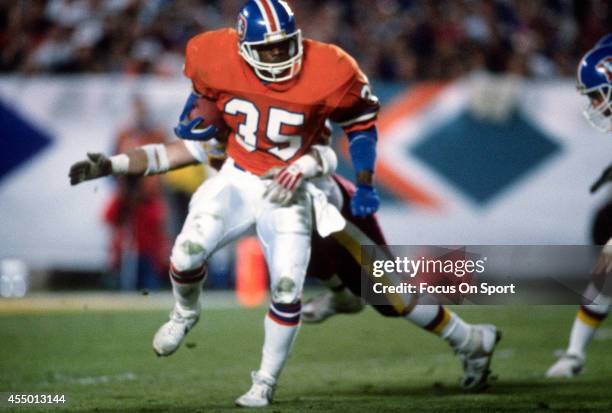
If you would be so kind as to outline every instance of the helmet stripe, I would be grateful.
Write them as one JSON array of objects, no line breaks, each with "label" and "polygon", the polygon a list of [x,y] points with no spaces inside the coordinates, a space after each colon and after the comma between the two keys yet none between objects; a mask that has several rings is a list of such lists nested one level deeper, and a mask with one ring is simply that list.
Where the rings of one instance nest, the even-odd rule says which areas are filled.
[{"label": "helmet stripe", "polygon": [[278,26],[275,21],[273,16],[271,7],[267,0],[254,0],[259,8],[266,25],[268,33],[273,33],[278,30]]},{"label": "helmet stripe", "polygon": [[272,32],[271,28],[270,19],[268,15],[267,16],[266,11],[260,0],[254,0],[261,14],[266,26],[266,32],[268,33]]},{"label": "helmet stripe", "polygon": [[264,2],[268,4],[272,13],[274,23],[276,26],[276,30],[274,31],[278,31],[281,30],[281,26],[277,11],[272,0],[264,0]]}]

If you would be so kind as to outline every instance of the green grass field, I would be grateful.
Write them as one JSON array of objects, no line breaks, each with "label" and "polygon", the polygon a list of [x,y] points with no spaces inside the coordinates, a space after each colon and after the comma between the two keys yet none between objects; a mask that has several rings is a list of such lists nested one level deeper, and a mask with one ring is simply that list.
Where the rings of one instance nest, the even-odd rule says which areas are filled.
[{"label": "green grass field", "polygon": [[[274,405],[266,410],[276,412],[489,412],[612,412],[612,338],[609,330],[604,330],[601,338],[593,342],[585,375],[573,381],[548,381],[541,377],[554,358],[553,351],[564,346],[576,307],[537,307],[464,307],[456,309],[467,321],[496,323],[504,333],[492,366],[496,380],[487,391],[479,394],[463,394],[457,387],[461,367],[445,343],[402,320],[384,319],[369,309],[359,315],[336,317],[321,325],[303,326],[277,391]],[[190,334],[183,348],[170,358],[157,358],[149,347],[152,335],[168,313],[164,311],[79,311],[0,315],[0,392],[64,393],[69,401],[66,407],[25,407],[13,411],[140,412],[208,412],[233,410],[233,400],[249,388],[249,372],[257,367],[261,348],[263,308],[249,310],[237,309],[206,309],[199,324]],[[11,410],[5,406],[0,411]]]}]

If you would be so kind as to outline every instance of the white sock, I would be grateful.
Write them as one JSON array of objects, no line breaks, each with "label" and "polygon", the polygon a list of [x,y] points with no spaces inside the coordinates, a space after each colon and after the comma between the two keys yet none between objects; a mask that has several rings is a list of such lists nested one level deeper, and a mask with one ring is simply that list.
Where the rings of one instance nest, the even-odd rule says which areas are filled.
[{"label": "white sock", "polygon": [[200,308],[199,303],[199,299],[204,281],[206,276],[206,269],[203,267],[198,270],[189,272],[179,272],[172,268],[170,272],[171,277],[172,289],[176,304],[183,315],[187,316],[192,315],[198,315]]},{"label": "white sock", "polygon": [[438,305],[431,305],[417,304],[406,316],[407,319],[415,324],[420,327],[429,330],[433,330],[432,328],[428,328],[436,318],[438,316],[439,312],[442,307]]},{"label": "white sock", "polygon": [[440,305],[421,304],[417,304],[410,313],[406,315],[406,318],[422,328],[439,335],[447,341],[454,347],[461,347],[468,339],[471,326],[454,313],[450,311],[445,307]]},{"label": "white sock", "polygon": [[450,319],[446,325],[442,330],[441,337],[448,341],[450,345],[454,348],[462,349],[467,342],[470,334],[471,325],[467,323],[462,319],[455,313],[449,311],[450,315]]},{"label": "white sock", "polygon": [[588,345],[592,340],[602,320],[606,317],[610,310],[610,305],[593,304],[581,306],[575,319],[571,331],[567,353],[586,358],[586,349]]},{"label": "white sock", "polygon": [[269,311],[264,320],[264,326],[265,336],[262,354],[262,359],[259,372],[275,380],[278,378],[288,356],[299,328],[299,319],[301,308],[300,303],[294,304],[278,304],[272,303]]},{"label": "white sock", "polygon": [[577,317],[574,321],[571,331],[567,353],[580,356],[580,357],[584,358],[586,353],[586,348],[592,339],[597,329],[585,323]]}]

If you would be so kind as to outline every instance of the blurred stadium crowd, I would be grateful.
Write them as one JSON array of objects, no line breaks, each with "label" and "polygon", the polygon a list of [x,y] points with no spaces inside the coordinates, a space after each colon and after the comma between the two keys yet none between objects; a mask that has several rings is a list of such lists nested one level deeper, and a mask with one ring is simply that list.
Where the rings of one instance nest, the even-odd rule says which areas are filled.
[{"label": "blurred stadium crowd", "polygon": [[[292,5],[305,36],[338,44],[350,52],[370,76],[389,81],[409,81],[427,79],[451,79],[475,69],[486,69],[496,72],[509,72],[531,77],[572,76],[580,55],[608,30],[612,15],[612,2],[605,0],[354,0],[348,1],[292,0]],[[50,73],[108,73],[177,75],[181,71],[185,42],[196,33],[225,26],[233,26],[241,0],[0,0],[0,72],[29,74]]]}]

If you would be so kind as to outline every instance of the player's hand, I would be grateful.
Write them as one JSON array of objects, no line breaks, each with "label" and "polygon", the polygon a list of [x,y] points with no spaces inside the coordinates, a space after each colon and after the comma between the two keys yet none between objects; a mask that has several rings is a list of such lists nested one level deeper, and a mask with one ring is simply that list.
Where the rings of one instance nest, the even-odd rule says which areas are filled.
[{"label": "player's hand", "polygon": [[600,188],[607,182],[612,181],[612,165],[610,165],[604,170],[598,180],[593,183],[590,189],[590,193],[595,193]]},{"label": "player's hand", "polygon": [[272,179],[265,191],[263,197],[270,202],[285,206],[289,205],[293,200],[298,190],[301,186],[304,180],[304,174],[299,166],[294,164],[292,164],[282,168],[273,168],[263,175],[261,179]]},{"label": "player's hand", "polygon": [[209,140],[217,136],[218,130],[213,124],[203,128],[197,126],[204,121],[204,118],[200,116],[190,120],[189,116],[196,104],[198,97],[198,95],[192,92],[189,96],[179,117],[179,124],[174,128],[174,132],[177,137],[188,140],[205,141]]},{"label": "player's hand", "polygon": [[371,215],[377,211],[380,205],[380,200],[376,189],[370,185],[359,184],[356,191],[351,200],[351,211],[354,217],[365,217]]},{"label": "player's hand", "polygon": [[77,162],[71,166],[69,173],[70,181],[71,185],[76,185],[84,181],[90,180],[109,175],[112,173],[112,164],[110,159],[101,153],[88,153],[87,156],[88,159]]}]

